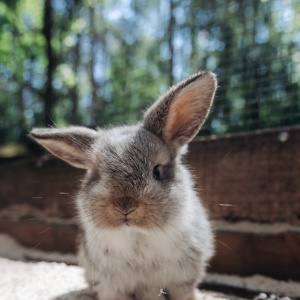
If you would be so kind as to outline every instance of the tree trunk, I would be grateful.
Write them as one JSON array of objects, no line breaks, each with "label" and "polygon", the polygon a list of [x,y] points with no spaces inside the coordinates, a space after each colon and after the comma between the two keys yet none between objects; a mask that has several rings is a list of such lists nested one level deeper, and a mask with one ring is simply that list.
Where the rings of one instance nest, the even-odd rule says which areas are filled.
[{"label": "tree trunk", "polygon": [[55,62],[53,49],[51,45],[52,35],[53,20],[53,16],[52,5],[51,0],[45,0],[44,13],[44,18],[43,33],[46,43],[46,56],[48,60],[45,90],[44,95],[44,126],[54,126],[53,117],[54,92],[52,85],[53,77],[55,67]]},{"label": "tree trunk", "polygon": [[[259,120],[260,116],[259,112],[260,108],[259,102],[260,86],[260,81],[261,77],[258,71],[260,63],[259,61],[259,57],[255,57],[253,62],[251,62],[250,71],[251,69],[250,75],[250,77],[252,73],[252,82],[248,100],[249,100],[250,103],[248,107],[248,111],[247,116],[248,116],[249,128],[253,130],[257,129],[260,127]],[[256,29],[256,20],[257,19],[253,18],[252,39],[252,43],[251,47],[254,48],[256,43],[255,41]],[[258,11],[258,4],[255,0],[253,3],[253,8],[254,14],[252,15],[256,16]]]},{"label": "tree trunk", "polygon": [[169,14],[168,35],[168,43],[170,54],[169,64],[168,73],[168,80],[169,86],[172,86],[174,83],[173,69],[174,63],[174,51],[173,38],[175,30],[175,25],[174,8],[175,6],[173,0],[169,0]]},{"label": "tree trunk", "polygon": [[231,74],[231,65],[227,62],[233,60],[232,55],[233,43],[234,43],[233,39],[234,33],[232,29],[229,25],[224,22],[222,28],[223,26],[224,38],[224,42],[225,46],[223,51],[220,56],[220,63],[219,63],[221,70],[223,76],[219,83],[220,86],[219,91],[220,95],[225,95],[224,103],[219,103],[220,107],[223,107],[223,114],[222,122],[228,126],[228,130],[232,130],[231,117],[232,109],[232,105],[231,100],[228,96],[228,88],[230,85],[230,76],[224,75],[227,73]]},{"label": "tree trunk", "polygon": [[77,34],[77,42],[75,46],[74,53],[74,62],[73,67],[74,65],[74,72],[76,75],[76,81],[75,85],[71,88],[70,92],[71,104],[71,117],[70,119],[72,124],[77,124],[79,120],[78,107],[79,98],[78,96],[77,81],[78,69],[80,62],[80,34]]},{"label": "tree trunk", "polygon": [[250,36],[248,36],[246,24],[248,23],[244,20],[245,10],[252,6],[254,16],[257,14],[257,4],[253,3],[245,4],[242,0],[240,3],[240,17],[244,19],[242,19],[244,26],[243,34],[242,39],[242,49],[241,53],[242,57],[243,71],[242,73],[245,74],[243,81],[244,86],[242,90],[245,101],[245,105],[243,114],[244,128],[250,130],[256,130],[259,126],[259,113],[258,90],[258,85],[259,75],[257,71],[258,66],[257,62],[258,58],[249,57],[250,49],[254,49],[255,45],[256,23],[255,18],[252,19],[252,31]]},{"label": "tree trunk", "polygon": [[94,70],[95,66],[96,46],[96,42],[95,21],[95,16],[94,7],[90,5],[89,9],[90,15],[90,39],[91,55],[89,75],[90,75],[91,93],[91,106],[90,110],[91,118],[91,125],[94,126],[97,124],[97,93],[97,83],[95,77]]}]

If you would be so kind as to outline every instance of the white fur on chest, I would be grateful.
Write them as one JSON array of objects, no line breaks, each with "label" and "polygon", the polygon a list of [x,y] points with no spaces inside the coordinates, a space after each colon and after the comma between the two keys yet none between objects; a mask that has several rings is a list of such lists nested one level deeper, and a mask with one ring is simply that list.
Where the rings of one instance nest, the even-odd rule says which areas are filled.
[{"label": "white fur on chest", "polygon": [[180,232],[176,233],[169,228],[157,229],[153,229],[148,233],[139,232],[136,228],[132,228],[124,226],[118,230],[104,231],[99,230],[92,233],[87,234],[87,240],[89,251],[96,261],[103,267],[119,267],[126,264],[128,265],[146,267],[152,264],[160,264],[166,260],[170,262],[180,258],[181,253],[177,250]]},{"label": "white fur on chest", "polygon": [[158,291],[172,282],[180,281],[183,276],[187,276],[186,271],[191,266],[187,266],[187,259],[185,254],[189,251],[189,243],[185,243],[179,239],[175,229],[166,228],[162,231],[156,229],[146,234],[124,226],[124,228],[114,231],[88,233],[86,237],[87,247],[95,268],[86,271],[93,273],[95,277],[99,277],[100,281],[107,281],[111,280],[112,284],[116,284],[125,290],[130,289],[134,289],[138,285],[147,285]]}]

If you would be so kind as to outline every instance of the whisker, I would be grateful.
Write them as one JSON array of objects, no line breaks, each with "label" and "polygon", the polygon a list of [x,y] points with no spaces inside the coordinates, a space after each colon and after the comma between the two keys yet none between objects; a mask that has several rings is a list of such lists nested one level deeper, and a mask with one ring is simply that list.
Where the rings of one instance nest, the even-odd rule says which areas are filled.
[{"label": "whisker", "polygon": [[225,247],[232,252],[232,249],[226,244],[218,240],[216,241]]}]

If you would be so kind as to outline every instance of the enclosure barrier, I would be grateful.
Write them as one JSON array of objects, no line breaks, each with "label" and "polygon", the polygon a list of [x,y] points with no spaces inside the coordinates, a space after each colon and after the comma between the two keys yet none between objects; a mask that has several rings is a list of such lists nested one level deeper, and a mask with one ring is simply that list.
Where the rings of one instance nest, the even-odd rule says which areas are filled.
[{"label": "enclosure barrier", "polygon": [[[197,138],[191,143],[187,159],[197,181],[196,187],[210,214],[216,233],[216,254],[208,268],[212,272],[243,275],[262,274],[281,279],[289,279],[300,280],[300,155],[300,128],[286,128],[278,130],[267,130],[244,134],[238,134],[221,137]],[[0,164],[1,181],[0,186],[0,231],[11,235],[26,247],[66,253],[75,253],[78,231],[75,219],[74,198],[83,171],[71,167],[56,159],[43,157]]]}]

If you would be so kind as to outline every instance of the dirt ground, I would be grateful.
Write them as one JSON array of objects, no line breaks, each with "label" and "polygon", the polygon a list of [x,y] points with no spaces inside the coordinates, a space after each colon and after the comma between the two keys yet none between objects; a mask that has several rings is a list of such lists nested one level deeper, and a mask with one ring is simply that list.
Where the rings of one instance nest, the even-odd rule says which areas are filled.
[{"label": "dirt ground", "polygon": [[[84,270],[75,265],[77,261],[76,256],[69,255],[65,256],[57,253],[47,253],[34,249],[28,249],[21,246],[14,240],[10,237],[0,234],[0,300],[90,300],[95,299],[93,293],[87,290],[87,285],[84,278]],[[201,290],[199,300],[243,300],[247,299],[262,300],[281,300],[300,299],[300,283],[280,281],[258,275],[244,278],[238,276],[234,276],[214,274],[208,274],[205,279],[203,286]],[[258,291],[266,291],[262,294]],[[283,296],[275,296],[275,294]]]},{"label": "dirt ground", "polygon": [[[95,299],[92,293],[87,290],[87,285],[84,279],[83,270],[76,266],[69,266],[63,263],[37,262],[35,263],[10,260],[5,258],[0,258],[0,291],[1,299],[6,300],[14,299],[17,300],[62,300],[88,300]],[[201,291],[201,300],[220,300],[231,299],[224,295],[217,293],[205,291]]]}]

